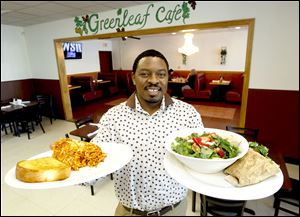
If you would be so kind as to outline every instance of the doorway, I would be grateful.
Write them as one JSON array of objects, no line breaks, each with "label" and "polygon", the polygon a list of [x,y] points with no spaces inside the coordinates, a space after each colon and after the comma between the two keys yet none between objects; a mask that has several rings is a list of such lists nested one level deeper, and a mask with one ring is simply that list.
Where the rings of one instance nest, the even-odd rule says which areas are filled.
[{"label": "doorway", "polygon": [[208,29],[227,28],[237,26],[247,26],[248,30],[246,56],[244,75],[243,91],[242,98],[240,115],[239,126],[243,127],[245,124],[246,113],[249,81],[251,60],[252,46],[253,42],[254,28],[255,18],[248,19],[227,21],[207,23],[176,26],[167,27],[150,29],[129,31],[95,35],[70,38],[54,39],[56,55],[59,77],[60,81],[61,93],[64,111],[66,121],[67,120],[72,120],[72,110],[70,100],[69,92],[67,86],[67,79],[65,65],[63,57],[62,43],[66,41],[77,41],[86,40],[101,39],[118,38],[133,35],[139,36],[140,35],[148,35],[155,34],[176,32],[189,29]]},{"label": "doorway", "polygon": [[99,56],[100,72],[103,73],[111,73],[113,71],[112,56],[112,52],[110,51],[99,51]]}]

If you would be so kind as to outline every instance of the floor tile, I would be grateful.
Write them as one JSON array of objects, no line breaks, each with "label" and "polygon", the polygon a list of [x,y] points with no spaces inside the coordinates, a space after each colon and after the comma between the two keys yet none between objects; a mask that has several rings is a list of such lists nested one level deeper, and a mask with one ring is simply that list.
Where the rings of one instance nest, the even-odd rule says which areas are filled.
[{"label": "floor tile", "polygon": [[[74,123],[62,120],[54,120],[52,126],[47,118],[42,122],[46,132],[44,135],[38,128],[32,135],[32,139],[28,140],[26,134],[22,134],[20,138],[10,135],[6,135],[1,131],[1,215],[26,215],[39,216],[60,215],[79,216],[86,215],[97,216],[105,216],[113,215],[118,202],[114,190],[113,182],[109,175],[95,184],[95,195],[91,196],[90,186],[79,186],[79,185],[61,188],[45,190],[32,190],[16,189],[9,186],[4,182],[4,178],[8,170],[14,167],[19,160],[26,159],[35,155],[49,150],[49,145],[54,141],[64,137],[65,134],[76,128]],[[257,215],[268,216],[274,215],[274,210],[272,206],[273,202],[273,195],[266,198],[247,202],[247,207],[254,209]],[[196,212],[192,212],[192,195],[190,190],[188,196],[188,205],[186,214],[189,216],[200,216],[200,201],[198,197],[196,207]],[[290,176],[299,179],[299,165],[287,165]],[[286,213],[280,212],[279,216],[286,216]],[[245,213],[245,216],[250,216],[250,214]]]}]

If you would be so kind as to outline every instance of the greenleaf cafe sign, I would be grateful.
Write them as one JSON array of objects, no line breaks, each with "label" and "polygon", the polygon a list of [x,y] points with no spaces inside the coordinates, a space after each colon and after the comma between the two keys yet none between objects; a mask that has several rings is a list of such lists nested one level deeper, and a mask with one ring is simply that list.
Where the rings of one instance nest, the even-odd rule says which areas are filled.
[{"label": "greenleaf cafe sign", "polygon": [[177,4],[172,8],[162,6],[155,10],[154,8],[154,4],[150,4],[146,6],[143,12],[135,14],[127,9],[123,9],[121,8],[116,11],[116,16],[111,18],[102,18],[97,14],[93,14],[80,17],[82,18],[77,17],[76,16],[74,20],[75,24],[75,32],[81,35],[86,34],[96,34],[103,30],[114,29],[122,27],[132,26],[136,26],[137,29],[142,29],[146,25],[148,20],[152,17],[156,22],[161,23],[165,23],[170,24],[176,21],[181,20],[185,25],[185,19],[190,18],[190,9],[188,3],[184,2],[181,5]]}]

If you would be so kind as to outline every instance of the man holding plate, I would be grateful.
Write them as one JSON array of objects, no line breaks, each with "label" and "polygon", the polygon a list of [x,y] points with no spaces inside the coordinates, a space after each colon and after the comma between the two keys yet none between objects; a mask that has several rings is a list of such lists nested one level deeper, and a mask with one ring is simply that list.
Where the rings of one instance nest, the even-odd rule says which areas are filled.
[{"label": "man holding plate", "polygon": [[133,82],[136,87],[136,91],[124,102],[110,109],[104,114],[99,122],[99,132],[91,142],[95,143],[108,142],[114,142],[126,144],[132,148],[133,152],[133,158],[129,163],[119,170],[114,173],[114,179],[115,193],[119,201],[114,215],[164,215],[173,216],[186,215],[186,211],[187,203],[186,198],[188,189],[169,176],[165,170],[163,162],[166,153],[165,144],[166,137],[175,131],[185,128],[203,128],[202,120],[200,115],[193,106],[182,101],[170,97],[167,92],[169,64],[164,55],[155,50],[151,49],[143,52],[136,57],[133,65],[132,78]]}]

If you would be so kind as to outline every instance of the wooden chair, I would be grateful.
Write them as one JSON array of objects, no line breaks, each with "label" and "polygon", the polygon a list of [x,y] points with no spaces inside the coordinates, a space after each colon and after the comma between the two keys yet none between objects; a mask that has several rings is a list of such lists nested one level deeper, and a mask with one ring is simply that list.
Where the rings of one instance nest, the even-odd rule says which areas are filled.
[{"label": "wooden chair", "polygon": [[[86,116],[82,118],[75,120],[75,122],[74,122],[77,129],[84,125],[89,124],[87,123],[92,123],[93,121],[93,119],[92,115],[87,115],[89,116]],[[85,140],[88,141],[89,143],[89,140]],[[81,140],[83,140],[82,137]]]},{"label": "wooden chair", "polygon": [[249,141],[256,141],[258,136],[259,130],[260,129],[246,128],[231,126],[226,126],[226,130],[229,131],[237,133],[243,136]]},{"label": "wooden chair", "polygon": [[[246,207],[245,206],[247,201],[241,200],[242,201],[227,200],[216,198],[211,197],[201,194],[200,193],[201,205],[201,215],[206,216],[208,212],[209,213],[216,216],[242,216],[244,212],[246,212],[250,214],[255,215],[255,211]],[[226,126],[226,130],[237,133],[243,136],[249,141],[256,141],[258,136],[259,130],[259,129],[248,128],[244,128],[232,126]],[[192,211],[195,212],[196,200],[196,192],[192,191]]]},{"label": "wooden chair", "polygon": [[[75,122],[74,122],[77,129],[86,124],[91,123],[93,122],[93,118],[92,115],[87,115],[89,116],[86,116],[82,118],[75,120]],[[94,195],[94,187],[91,183],[90,185],[91,189],[91,194]],[[110,174],[111,180],[113,180],[113,174]],[[66,134],[66,137],[69,138],[69,136],[70,135]],[[84,140],[88,142],[91,140]],[[82,137],[81,140],[83,140]]]},{"label": "wooden chair", "polygon": [[[298,216],[299,216],[299,195],[298,197],[299,191],[299,180],[298,180],[291,178],[290,178],[292,185],[292,190],[290,191],[285,191],[284,189],[280,189],[279,191],[274,194],[274,201],[273,206],[275,209],[275,211],[274,216],[278,216],[280,210],[293,215]],[[296,207],[294,208],[298,210],[298,213],[294,211],[287,208],[287,207],[291,207],[294,206]],[[281,206],[281,203],[285,203],[290,205],[286,207]]]},{"label": "wooden chair", "polygon": [[[90,183],[91,195],[94,196],[94,186],[91,184]],[[66,133],[65,136],[66,138],[70,138],[68,133]],[[87,185],[84,183],[80,184],[83,185]]]},{"label": "wooden chair", "polygon": [[81,126],[86,124],[89,123],[93,122],[93,118],[92,115],[87,115],[89,116],[86,116],[82,118],[75,120],[75,122],[74,122],[77,129]]}]

